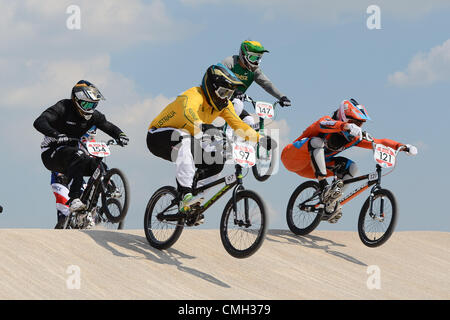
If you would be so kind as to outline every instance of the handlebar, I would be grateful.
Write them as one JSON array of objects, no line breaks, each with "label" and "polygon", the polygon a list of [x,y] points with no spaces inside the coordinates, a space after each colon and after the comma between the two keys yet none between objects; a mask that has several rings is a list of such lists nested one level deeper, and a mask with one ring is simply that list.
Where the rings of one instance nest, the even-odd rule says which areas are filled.
[{"label": "handlebar", "polygon": [[[68,143],[79,143],[84,147],[86,148],[86,143],[80,140],[81,139],[73,138],[68,138]],[[122,146],[122,145],[118,143],[115,139],[111,139],[106,142],[106,143],[108,146],[113,145],[117,145]],[[53,144],[56,144],[56,141],[54,141]]]},{"label": "handlebar", "polygon": [[[256,108],[256,102],[258,101],[256,101],[252,98],[249,96],[244,94],[244,101],[246,101],[251,102],[254,108]],[[274,109],[276,105],[279,104],[280,104],[280,100],[276,100],[273,104]]]},{"label": "handlebar", "polygon": [[[371,142],[372,144],[373,149],[374,149],[376,144],[374,140],[374,139],[371,134],[363,130],[362,135],[363,140]],[[402,145],[396,150],[395,151],[395,155],[397,156],[399,152],[403,151],[408,152],[409,150],[409,149],[406,145]]]}]

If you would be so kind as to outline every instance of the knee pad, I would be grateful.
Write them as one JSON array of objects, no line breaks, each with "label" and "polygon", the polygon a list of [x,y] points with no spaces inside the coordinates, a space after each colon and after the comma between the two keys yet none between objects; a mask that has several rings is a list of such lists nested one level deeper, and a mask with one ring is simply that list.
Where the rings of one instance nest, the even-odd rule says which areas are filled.
[{"label": "knee pad", "polygon": [[352,177],[356,177],[358,174],[359,170],[355,162],[354,162],[350,160],[349,161],[351,162],[348,168],[348,174]]},{"label": "knee pad", "polygon": [[326,177],[327,175],[326,163],[325,162],[324,147],[325,145],[323,139],[322,139],[318,137],[314,137],[309,140],[308,144],[308,148],[311,156],[311,160],[314,168],[316,178],[317,177]]},{"label": "knee pad", "polygon": [[244,117],[243,121],[252,127],[255,123],[255,122],[252,116],[249,115],[249,116]]},{"label": "knee pad", "polygon": [[318,137],[314,137],[310,139],[309,143],[309,147],[315,149],[320,148],[324,148],[325,146],[324,140]]},{"label": "knee pad", "polygon": [[340,167],[335,173],[338,177],[338,178],[346,180],[354,177],[357,176],[358,172],[358,168],[356,164],[356,163],[349,159],[343,157],[339,157],[335,159],[335,161],[336,165],[340,165]]},{"label": "knee pad", "polygon": [[236,114],[239,116],[241,113],[244,107],[244,104],[242,100],[236,98],[232,101]]}]

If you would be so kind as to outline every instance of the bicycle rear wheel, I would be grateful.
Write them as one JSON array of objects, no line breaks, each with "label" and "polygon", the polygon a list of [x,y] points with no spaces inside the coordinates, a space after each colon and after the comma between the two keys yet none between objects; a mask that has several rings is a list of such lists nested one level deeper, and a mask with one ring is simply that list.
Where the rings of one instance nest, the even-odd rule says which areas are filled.
[{"label": "bicycle rear wheel", "polygon": [[287,223],[290,230],[297,235],[305,235],[310,233],[317,227],[321,220],[322,214],[316,211],[307,211],[307,208],[309,208],[320,203],[320,195],[314,195],[319,188],[319,184],[315,181],[311,180],[303,183],[299,186],[296,189],[291,196],[287,206],[286,215]]},{"label": "bicycle rear wheel", "polygon": [[118,223],[123,220],[124,220],[128,210],[129,204],[130,190],[128,181],[126,177],[120,169],[114,168],[109,170],[108,170],[104,180],[106,188],[106,194],[102,194],[102,202],[106,204],[109,199],[116,199],[120,204],[121,210],[119,215],[114,215],[109,212],[108,207],[104,208],[104,212],[108,219],[113,223]]},{"label": "bicycle rear wheel", "polygon": [[358,221],[358,233],[361,240],[367,247],[378,247],[385,243],[391,236],[395,228],[397,220],[397,204],[394,196],[388,189],[380,189],[374,192],[372,207],[372,212],[370,212],[370,197],[368,197],[362,207]]},{"label": "bicycle rear wheel", "polygon": [[177,202],[178,194],[175,188],[171,186],[166,186],[157,190],[150,199],[146,208],[144,219],[144,229],[147,240],[152,247],[162,250],[170,247],[178,240],[184,227],[184,218],[180,218],[176,221],[169,221],[158,218],[158,215],[164,211],[164,214],[178,214],[178,206]]},{"label": "bicycle rear wheel", "polygon": [[238,192],[236,201],[237,213],[233,209],[233,199],[229,200],[224,209],[221,220],[220,229],[221,239],[224,247],[229,254],[236,258],[245,258],[250,256],[256,252],[263,243],[267,228],[266,208],[264,202],[255,192],[248,190]]}]

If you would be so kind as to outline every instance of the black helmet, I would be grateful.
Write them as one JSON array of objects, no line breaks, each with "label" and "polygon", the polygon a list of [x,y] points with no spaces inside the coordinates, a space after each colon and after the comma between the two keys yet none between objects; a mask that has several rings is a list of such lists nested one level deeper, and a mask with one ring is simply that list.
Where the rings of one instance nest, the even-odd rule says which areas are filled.
[{"label": "black helmet", "polygon": [[201,87],[205,95],[208,102],[215,110],[220,111],[228,106],[229,101],[237,87],[244,84],[234,75],[234,73],[222,64],[216,64],[218,65],[213,65],[208,68],[203,78]]},{"label": "black helmet", "polygon": [[96,86],[89,82],[85,80],[80,80],[72,89],[71,97],[77,109],[81,116],[88,120],[92,117],[92,115],[100,100],[105,100],[104,96],[100,92]]}]

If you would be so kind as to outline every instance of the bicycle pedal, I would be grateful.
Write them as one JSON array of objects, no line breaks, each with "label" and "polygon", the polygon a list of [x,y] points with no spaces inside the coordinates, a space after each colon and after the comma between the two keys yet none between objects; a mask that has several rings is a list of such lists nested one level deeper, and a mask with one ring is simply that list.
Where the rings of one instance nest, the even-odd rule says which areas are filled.
[{"label": "bicycle pedal", "polygon": [[200,225],[204,223],[204,215],[202,214],[200,214],[197,218],[195,222],[194,221],[194,226],[196,226]]}]

